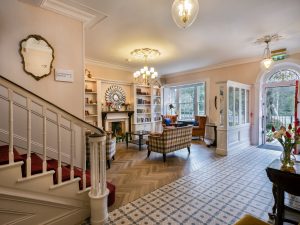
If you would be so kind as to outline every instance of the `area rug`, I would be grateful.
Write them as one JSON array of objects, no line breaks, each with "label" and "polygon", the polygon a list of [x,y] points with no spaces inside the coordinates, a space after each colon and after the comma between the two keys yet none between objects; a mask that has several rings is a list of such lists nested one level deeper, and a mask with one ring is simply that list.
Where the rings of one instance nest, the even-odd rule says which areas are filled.
[{"label": "area rug", "polygon": [[[186,225],[220,225],[233,224],[247,212],[263,220],[268,221],[268,212],[270,212],[273,205],[272,186],[266,175],[265,169],[274,159],[279,157],[280,152],[274,151],[268,151],[252,147],[247,149],[232,152],[227,156],[214,162],[207,163],[198,170],[150,193],[109,213],[109,218],[107,224],[117,225],[124,224],[153,225],[175,225],[179,224]],[[300,202],[298,199],[293,199],[292,203],[294,207],[300,207]]]}]

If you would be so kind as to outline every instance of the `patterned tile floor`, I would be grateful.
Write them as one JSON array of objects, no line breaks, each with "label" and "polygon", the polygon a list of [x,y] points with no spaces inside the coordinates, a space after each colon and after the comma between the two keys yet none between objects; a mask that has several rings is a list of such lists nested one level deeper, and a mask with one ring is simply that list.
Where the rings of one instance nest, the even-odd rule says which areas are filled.
[{"label": "patterned tile floor", "polygon": [[[265,169],[269,163],[280,155],[280,152],[260,149],[254,147],[238,151],[232,152],[226,157],[211,163],[205,165],[198,170],[156,190],[124,206],[109,213],[109,219],[107,224],[117,225],[124,224],[153,225],[175,225],[179,224],[188,225],[221,225],[232,224],[245,214],[249,213],[266,221],[268,220],[268,213],[273,205],[272,186],[266,175]],[[300,202],[297,198],[293,204],[299,208]]]}]

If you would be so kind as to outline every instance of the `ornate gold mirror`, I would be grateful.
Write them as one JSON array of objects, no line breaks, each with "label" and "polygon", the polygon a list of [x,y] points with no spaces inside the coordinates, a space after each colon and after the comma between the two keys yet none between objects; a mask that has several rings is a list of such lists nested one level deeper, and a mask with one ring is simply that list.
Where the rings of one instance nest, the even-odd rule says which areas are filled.
[{"label": "ornate gold mirror", "polygon": [[53,60],[54,60],[54,50],[51,45],[47,41],[47,40],[42,37],[38,35],[30,35],[25,39],[20,42],[19,54],[20,53],[22,60],[23,68],[26,73],[32,76],[37,80],[47,76],[51,73]]}]

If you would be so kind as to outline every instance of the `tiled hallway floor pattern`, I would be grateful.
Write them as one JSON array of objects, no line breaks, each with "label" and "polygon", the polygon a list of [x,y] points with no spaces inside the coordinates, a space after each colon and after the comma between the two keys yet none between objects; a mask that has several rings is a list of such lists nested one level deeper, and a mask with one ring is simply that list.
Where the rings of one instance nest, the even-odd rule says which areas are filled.
[{"label": "tiled hallway floor pattern", "polygon": [[[220,160],[207,164],[194,172],[160,188],[124,206],[109,213],[109,219],[107,224],[124,225],[131,224],[146,225],[157,224],[162,225],[167,224],[174,225],[178,224],[191,225],[219,225],[232,224],[246,213],[252,214],[266,221],[268,220],[268,213],[273,205],[272,186],[266,175],[265,169],[272,160],[279,157],[280,152],[272,151],[267,151],[253,147],[232,153]],[[298,206],[300,202],[296,200],[294,203]]]}]

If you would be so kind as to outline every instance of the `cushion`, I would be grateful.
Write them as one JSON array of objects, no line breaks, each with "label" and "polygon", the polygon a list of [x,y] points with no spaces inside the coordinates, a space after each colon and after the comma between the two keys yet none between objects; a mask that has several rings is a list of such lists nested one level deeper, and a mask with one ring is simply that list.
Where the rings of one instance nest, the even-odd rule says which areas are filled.
[{"label": "cushion", "polygon": [[269,224],[252,216],[253,215],[246,214],[245,216],[235,223],[235,225],[269,225]]},{"label": "cushion", "polygon": [[166,126],[170,126],[171,124],[171,119],[169,118],[165,118],[164,121],[166,125]]},{"label": "cushion", "polygon": [[[5,146],[0,146],[0,165],[7,164],[9,163],[9,158],[8,154],[9,150],[9,146],[7,145],[3,145]],[[15,162],[19,161],[23,161],[23,157],[14,149],[13,148],[14,156],[14,160]]]}]

